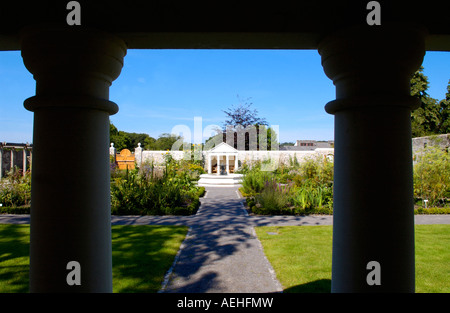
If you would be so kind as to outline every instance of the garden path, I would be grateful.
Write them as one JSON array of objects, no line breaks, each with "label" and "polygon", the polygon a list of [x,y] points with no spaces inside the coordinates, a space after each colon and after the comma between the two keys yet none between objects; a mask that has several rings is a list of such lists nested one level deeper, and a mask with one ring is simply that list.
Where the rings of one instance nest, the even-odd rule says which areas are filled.
[{"label": "garden path", "polygon": [[282,288],[276,277],[272,268],[265,256],[261,245],[252,226],[248,221],[248,215],[242,204],[242,199],[237,192],[237,188],[220,188],[208,187],[206,195],[201,201],[201,205],[196,215],[190,219],[189,224],[190,230],[183,244],[171,274],[163,286],[162,292],[281,292]]}]

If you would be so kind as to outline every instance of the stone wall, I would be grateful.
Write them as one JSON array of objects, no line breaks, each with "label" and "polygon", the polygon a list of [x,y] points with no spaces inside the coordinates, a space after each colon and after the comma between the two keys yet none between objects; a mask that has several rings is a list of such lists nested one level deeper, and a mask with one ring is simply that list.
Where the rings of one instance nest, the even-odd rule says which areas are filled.
[{"label": "stone wall", "polygon": [[450,134],[444,134],[440,135],[437,135],[421,137],[417,137],[412,139],[412,146],[413,154],[420,150],[421,149],[425,148],[428,146],[437,146],[443,149],[448,149],[450,146]]}]

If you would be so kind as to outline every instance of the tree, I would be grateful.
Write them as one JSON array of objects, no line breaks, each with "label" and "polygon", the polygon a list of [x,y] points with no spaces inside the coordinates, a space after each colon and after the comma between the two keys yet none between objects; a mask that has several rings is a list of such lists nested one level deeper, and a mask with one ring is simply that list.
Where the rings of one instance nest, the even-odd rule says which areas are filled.
[{"label": "tree", "polygon": [[243,150],[270,150],[277,142],[276,134],[272,128],[268,127],[267,121],[263,118],[258,117],[258,111],[252,108],[253,103],[250,102],[250,97],[243,101],[238,97],[239,103],[226,110],[222,110],[227,116],[221,134],[221,141],[220,138],[220,131],[218,131],[219,138],[217,135],[209,139],[214,140],[215,143],[224,141],[238,149]]},{"label": "tree", "polygon": [[[158,139],[153,142],[148,148],[150,150],[172,150],[172,148],[175,142],[182,139],[182,137],[180,136],[175,135],[167,133],[164,133],[160,135]],[[180,149],[182,149],[183,145],[180,145]]]},{"label": "tree", "polygon": [[223,131],[226,132],[228,126],[235,127],[239,125],[245,128],[246,127],[252,125],[268,125],[264,118],[258,118],[258,111],[255,109],[252,110],[251,107],[253,103],[247,102],[252,98],[246,98],[245,102],[239,101],[238,105],[232,107],[227,110],[222,110],[228,117],[224,124]]},{"label": "tree", "polygon": [[418,71],[416,71],[411,79],[411,95],[418,98],[421,103],[420,107],[411,113],[412,137],[416,137],[425,136],[439,133],[440,117],[439,106],[437,100],[429,96],[426,92],[429,86],[428,77],[423,74],[423,66],[421,66]]},{"label": "tree", "polygon": [[125,132],[121,131],[119,131],[110,121],[110,142],[113,143],[117,151],[120,151],[124,149],[133,149],[131,145],[131,140]]},{"label": "tree", "polygon": [[439,107],[440,118],[439,129],[439,133],[442,134],[450,133],[450,80],[449,80],[447,88],[446,98],[440,101],[439,103],[440,109]]},{"label": "tree", "polygon": [[143,133],[127,133],[127,136],[130,138],[132,150],[138,146],[138,143],[141,143],[141,147],[144,149],[148,148],[147,147],[148,140],[154,139],[147,134]]},{"label": "tree", "polygon": [[123,131],[119,131],[115,125],[110,122],[110,142],[113,143],[117,151],[122,151],[120,150],[127,149],[133,151],[138,145],[140,142],[143,149],[148,149],[151,144],[156,140],[145,133],[131,133]]}]

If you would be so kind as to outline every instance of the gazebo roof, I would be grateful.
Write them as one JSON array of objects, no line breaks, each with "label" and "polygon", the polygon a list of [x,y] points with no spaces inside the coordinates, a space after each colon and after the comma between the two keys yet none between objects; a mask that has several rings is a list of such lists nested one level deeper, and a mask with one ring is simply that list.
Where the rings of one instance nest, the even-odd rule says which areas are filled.
[{"label": "gazebo roof", "polygon": [[222,142],[210,150],[206,151],[208,153],[221,154],[225,154],[232,153],[237,154],[238,152],[238,150],[224,142]]}]

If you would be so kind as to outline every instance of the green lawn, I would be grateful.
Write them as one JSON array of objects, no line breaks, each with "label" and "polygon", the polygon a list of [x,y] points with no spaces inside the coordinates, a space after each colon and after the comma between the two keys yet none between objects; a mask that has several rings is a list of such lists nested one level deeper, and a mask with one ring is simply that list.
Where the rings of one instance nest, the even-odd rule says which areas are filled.
[{"label": "green lawn", "polygon": [[[112,226],[113,291],[118,293],[131,292],[157,292],[161,286],[165,274],[172,264],[175,256],[187,232],[187,227],[181,226]],[[29,258],[29,225],[19,225],[5,224],[0,226],[0,293],[13,292],[28,292]]]},{"label": "green lawn", "polygon": [[[331,284],[331,256],[332,226],[294,226],[292,227],[257,227],[256,232],[262,243],[266,254],[286,292],[329,292]],[[155,292],[159,290],[165,273],[169,269],[180,246],[187,232],[187,227],[177,226],[113,226],[112,231],[113,263],[113,278],[114,292]],[[416,225],[416,292],[435,292],[450,293],[449,279],[450,275],[450,225]],[[11,292],[28,292],[29,258],[29,225],[7,225],[0,225],[0,293]],[[278,235],[272,235],[267,233],[278,233]]]},{"label": "green lawn", "polygon": [[[271,263],[283,287],[285,292],[330,292],[331,282],[332,226],[293,226],[291,227],[257,227],[256,232],[264,248],[267,257]],[[415,225],[416,247],[416,293],[450,293],[450,225]]]}]

